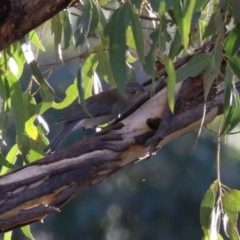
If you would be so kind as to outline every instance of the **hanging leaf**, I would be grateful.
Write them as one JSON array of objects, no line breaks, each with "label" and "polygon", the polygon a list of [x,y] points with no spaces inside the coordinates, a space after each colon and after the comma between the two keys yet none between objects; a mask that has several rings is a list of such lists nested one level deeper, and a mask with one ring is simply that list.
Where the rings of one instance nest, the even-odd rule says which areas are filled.
[{"label": "hanging leaf", "polygon": [[94,31],[96,30],[99,20],[100,15],[99,10],[99,9],[96,4],[95,1],[90,0],[92,5],[92,16],[89,29],[88,36],[94,36]]},{"label": "hanging leaf", "polygon": [[182,49],[182,39],[178,29],[177,28],[172,42],[170,48],[169,54],[168,56],[173,60],[179,53]]},{"label": "hanging leaf", "polygon": [[63,50],[69,49],[68,48],[70,45],[72,38],[72,28],[71,24],[69,11],[67,9],[63,10]]},{"label": "hanging leaf", "polygon": [[211,216],[215,202],[215,197],[213,192],[210,188],[205,194],[203,199],[201,203],[200,210],[200,221],[202,228],[203,231],[205,236],[209,236],[209,232],[211,221]]},{"label": "hanging leaf", "polygon": [[73,84],[72,84],[66,89],[65,94],[66,95],[64,99],[59,103],[54,102],[52,106],[53,108],[58,109],[62,109],[68,106],[73,103],[73,102],[78,96],[77,79],[78,78],[75,78]]},{"label": "hanging leaf", "polygon": [[52,33],[54,36],[54,46],[57,59],[58,59],[62,60],[61,47],[60,43],[61,45],[62,31],[63,27],[62,22],[62,17],[61,13],[57,14],[51,19],[51,29]]},{"label": "hanging leaf", "polygon": [[188,47],[189,49],[189,38],[190,30],[192,19],[192,17],[196,0],[188,0],[184,1],[183,15],[181,29],[180,27],[180,32],[182,32],[183,41],[183,45],[186,52],[189,52]]},{"label": "hanging leaf", "polygon": [[76,46],[81,45],[86,41],[88,33],[89,33],[90,25],[92,17],[92,1],[88,1],[85,5],[82,11],[82,15],[77,19],[77,28],[75,32]]},{"label": "hanging leaf", "polygon": [[[89,56],[86,60],[82,68],[82,76],[84,76],[83,80],[84,90],[84,98],[86,99],[92,96],[92,89],[93,83],[94,73],[98,65],[98,58],[97,53],[93,53],[89,55]],[[97,47],[96,47],[94,51],[98,50],[97,49]]]},{"label": "hanging leaf", "polygon": [[208,239],[210,240],[211,226],[212,221],[211,217],[213,212],[213,210],[215,203],[215,199],[218,192],[218,182],[216,179],[211,185],[209,189],[205,194],[203,199],[201,203],[200,210],[200,221],[204,234],[204,238],[202,239]]},{"label": "hanging leaf", "polygon": [[99,45],[98,50],[98,66],[101,74],[104,80],[109,84],[114,87],[117,87],[115,82],[111,71],[110,64],[109,55],[103,49],[101,45]]},{"label": "hanging leaf", "polygon": [[31,232],[30,227],[31,226],[27,225],[23,227],[21,227],[21,229],[25,236],[29,239],[34,240],[34,239]]},{"label": "hanging leaf", "polygon": [[240,10],[240,4],[239,0],[230,0],[231,4],[231,9],[235,22],[235,23],[239,23],[240,21],[239,8]]},{"label": "hanging leaf", "polygon": [[79,97],[79,99],[81,103],[81,105],[85,113],[90,117],[92,117],[92,116],[88,110],[85,102],[85,96],[84,81],[82,76],[82,72],[81,67],[78,71],[77,78],[77,82]]},{"label": "hanging leaf", "polygon": [[5,174],[11,169],[16,168],[14,164],[15,164],[17,158],[18,152],[19,154],[18,146],[16,143],[9,151],[5,159],[3,155],[2,158],[2,160],[6,162],[6,161],[10,164],[5,165],[4,163],[3,166],[3,168],[2,166],[0,175],[4,175]]},{"label": "hanging leaf", "polygon": [[234,28],[228,35],[226,40],[224,49],[226,53],[230,56],[232,56],[236,53],[240,46],[240,37],[239,39],[240,33],[240,23],[238,23]]},{"label": "hanging leaf", "polygon": [[144,48],[143,35],[141,25],[137,14],[134,13],[134,9],[133,8],[131,12],[130,10],[131,18],[132,26],[131,24],[133,34],[136,47],[136,48],[138,54],[139,60],[143,65],[145,61],[144,52]]},{"label": "hanging leaf", "polygon": [[213,50],[210,54],[211,54],[211,58],[209,62],[209,65],[203,75],[204,90],[204,94],[205,102],[207,98],[210,90],[214,81],[215,80],[216,80],[219,75],[221,67],[222,57],[222,44],[220,41],[216,41]]},{"label": "hanging leaf", "polygon": [[238,78],[239,80],[240,78],[240,59],[236,56],[232,56],[234,57],[230,57],[228,60],[228,63],[231,68]]},{"label": "hanging leaf", "polygon": [[122,6],[115,10],[106,26],[104,31],[105,35],[109,37],[109,48],[110,64],[112,72],[117,85],[120,92],[124,95],[125,91],[124,90],[124,84],[127,80],[126,59],[126,29],[130,23],[131,15],[131,6],[129,2],[125,2]]},{"label": "hanging leaf", "polygon": [[169,57],[165,55],[164,56],[164,63],[167,74],[167,95],[169,107],[172,113],[174,113],[174,107],[175,101],[174,92],[176,81],[176,74],[175,69],[173,63]]},{"label": "hanging leaf", "polygon": [[23,141],[25,126],[25,104],[24,106],[22,91],[20,83],[16,77],[13,74],[9,73],[7,79],[8,83],[9,81],[11,100],[11,105],[14,111],[15,118],[15,122],[17,135],[17,142],[20,148],[21,144],[22,146]]},{"label": "hanging leaf", "polygon": [[29,40],[37,47],[43,51],[45,51],[45,49],[41,42],[40,41],[35,31],[36,30],[32,30],[29,34]]},{"label": "hanging leaf", "polygon": [[195,77],[197,76],[205,70],[206,70],[209,65],[209,62],[212,56],[210,53],[203,53],[193,58],[187,63],[182,67],[176,70],[176,74],[177,76],[176,78],[178,82],[182,81],[188,78],[189,77]]},{"label": "hanging leaf", "polygon": [[230,237],[230,239],[236,240],[240,238],[239,237],[237,229],[238,210],[234,197],[228,192],[226,192],[223,197],[222,199],[223,205],[223,210],[225,213],[226,214],[224,224],[224,228],[226,235]]},{"label": "hanging leaf", "polygon": [[240,212],[240,191],[239,190],[231,189],[230,189],[228,193],[233,197],[235,201],[237,206],[238,212]]}]

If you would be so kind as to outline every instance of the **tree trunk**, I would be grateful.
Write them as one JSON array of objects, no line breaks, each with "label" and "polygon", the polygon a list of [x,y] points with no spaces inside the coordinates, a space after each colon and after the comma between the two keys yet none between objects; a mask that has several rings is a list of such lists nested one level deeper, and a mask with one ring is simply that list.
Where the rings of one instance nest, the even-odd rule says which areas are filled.
[{"label": "tree trunk", "polygon": [[26,0],[1,0],[0,5],[0,52],[12,43],[20,39],[26,35],[26,34],[54,16],[57,13],[77,1],[69,0],[60,0],[56,1],[42,0],[36,0],[32,1]]}]

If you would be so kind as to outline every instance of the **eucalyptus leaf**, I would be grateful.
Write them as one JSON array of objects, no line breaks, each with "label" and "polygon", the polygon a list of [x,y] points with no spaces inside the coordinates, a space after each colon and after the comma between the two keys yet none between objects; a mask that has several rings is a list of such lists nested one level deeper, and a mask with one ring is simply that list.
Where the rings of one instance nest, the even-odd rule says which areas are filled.
[{"label": "eucalyptus leaf", "polygon": [[183,29],[179,28],[183,31],[179,31],[182,33],[183,43],[184,48],[186,52],[189,52],[188,47],[189,49],[189,36],[190,32],[191,22],[196,0],[186,0],[184,5],[183,14],[182,24],[182,28]]},{"label": "eucalyptus leaf", "polygon": [[21,229],[25,236],[29,239],[34,240],[33,236],[31,232],[30,227],[31,226],[28,225],[21,227]]},{"label": "eucalyptus leaf", "polygon": [[53,108],[58,109],[62,109],[68,106],[74,102],[78,96],[77,79],[78,78],[75,78],[73,84],[72,84],[66,89],[65,94],[66,95],[64,99],[59,103],[54,102],[52,106]]},{"label": "eucalyptus leaf", "polygon": [[230,0],[231,5],[232,9],[231,7],[232,12],[235,22],[235,23],[239,23],[240,19],[239,11],[240,7],[240,3],[239,0]]},{"label": "eucalyptus leaf", "polygon": [[205,70],[206,70],[209,65],[212,55],[209,53],[203,53],[193,58],[187,63],[182,67],[176,70],[177,80],[179,82],[184,80],[188,78],[189,77],[195,77],[197,76]]},{"label": "eucalyptus leaf", "polygon": [[101,45],[100,45],[98,49],[98,64],[99,70],[104,80],[109,84],[114,87],[116,87],[116,84],[113,76],[111,71],[110,64],[109,55],[103,49]]},{"label": "eucalyptus leaf", "polygon": [[209,65],[203,75],[204,89],[204,94],[205,102],[207,98],[210,90],[214,81],[215,80],[216,80],[220,72],[221,65],[222,59],[222,44],[220,41],[216,41],[213,51],[210,53],[212,54],[211,59],[209,63]]},{"label": "eucalyptus leaf", "polygon": [[41,42],[40,41],[35,31],[36,30],[32,30],[29,34],[29,38],[32,43],[37,47],[43,51],[45,51],[45,49]]},{"label": "eucalyptus leaf", "polygon": [[176,74],[175,69],[173,63],[169,57],[165,55],[164,56],[164,63],[168,78],[167,79],[167,95],[169,107],[172,113],[174,112],[174,107],[175,101],[174,92],[176,81]]},{"label": "eucalyptus leaf", "polygon": [[230,56],[232,56],[236,53],[240,46],[240,37],[239,39],[240,33],[240,23],[238,23],[234,28],[228,35],[226,40],[224,49],[226,53]]},{"label": "eucalyptus leaf", "polygon": [[132,30],[135,42],[138,55],[139,59],[139,60],[143,65],[145,61],[144,54],[144,49],[143,34],[140,22],[138,16],[132,11],[130,11],[131,14]]},{"label": "eucalyptus leaf", "polygon": [[61,53],[61,47],[60,47],[62,35],[62,31],[63,27],[62,22],[62,17],[61,13],[57,14],[51,19],[51,27],[52,33],[54,36],[54,46],[57,59],[58,59],[62,60]]},{"label": "eucalyptus leaf", "polygon": [[125,2],[122,6],[115,10],[106,26],[104,31],[105,35],[109,37],[109,48],[110,64],[113,76],[120,92],[124,95],[125,91],[124,90],[124,84],[127,80],[126,59],[126,29],[130,23],[131,17],[131,6],[129,2]]},{"label": "eucalyptus leaf", "polygon": [[9,73],[7,77],[8,82],[9,82],[11,98],[11,105],[13,109],[14,113],[15,121],[17,136],[17,142],[20,148],[21,144],[22,146],[23,141],[25,126],[25,120],[26,122],[25,115],[25,105],[24,105],[22,89],[20,83],[16,77],[12,74]]},{"label": "eucalyptus leaf", "polygon": [[[2,158],[3,160],[9,162],[11,166],[10,167],[7,163],[7,167],[6,165],[3,165],[3,167],[1,169],[0,175],[4,175],[5,174],[11,169],[16,168],[16,166],[14,165],[16,161],[18,153],[19,153],[18,146],[17,144],[16,144],[12,146],[7,155],[5,159],[3,155],[2,157],[4,158]],[[0,155],[2,155],[1,153]]]},{"label": "eucalyptus leaf", "polygon": [[92,1],[88,1],[84,6],[83,11],[82,9],[82,14],[77,20],[77,28],[75,32],[76,46],[81,45],[86,41],[87,37],[87,36],[89,32],[92,16]]},{"label": "eucalyptus leaf", "polygon": [[85,95],[84,82],[82,74],[82,72],[81,67],[78,71],[77,76],[77,84],[79,96],[79,99],[81,103],[81,105],[85,113],[90,117],[92,117],[92,116],[88,110],[85,102]]},{"label": "eucalyptus leaf", "polygon": [[68,10],[64,10],[63,13],[63,48],[64,50],[68,49],[68,48],[70,45],[72,38],[72,27],[70,19],[70,15]]},{"label": "eucalyptus leaf", "polygon": [[[93,53],[89,55],[89,56],[86,60],[82,68],[82,72],[84,89],[84,97],[85,99],[90,97],[91,95],[92,97],[92,89],[93,83],[94,73],[97,67],[98,63],[98,57],[97,53]],[[94,49],[97,50],[97,47]]]},{"label": "eucalyptus leaf", "polygon": [[201,203],[200,210],[200,221],[204,235],[208,236],[209,231],[210,227],[211,219],[211,215],[214,207],[215,201],[215,197],[213,192],[210,188],[205,194],[203,199]]}]

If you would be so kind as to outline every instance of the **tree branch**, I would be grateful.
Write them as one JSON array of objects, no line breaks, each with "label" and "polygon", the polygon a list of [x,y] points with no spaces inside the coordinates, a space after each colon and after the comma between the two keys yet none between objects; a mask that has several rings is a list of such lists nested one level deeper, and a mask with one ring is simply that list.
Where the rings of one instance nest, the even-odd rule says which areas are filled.
[{"label": "tree branch", "polygon": [[4,49],[12,43],[22,38],[29,32],[37,27],[44,22],[51,18],[57,13],[67,7],[71,4],[75,2],[71,0],[60,0],[56,1],[42,0],[28,1],[30,0],[1,0],[4,7],[3,6],[2,12],[0,11],[1,15],[0,20],[0,51]]},{"label": "tree branch", "polygon": [[[147,124],[147,119],[152,118],[162,118],[167,105],[166,88],[165,88],[140,107],[132,114],[121,122],[85,139],[69,148],[55,153],[36,162],[13,171],[0,178],[0,227],[1,231],[6,231],[41,219],[50,213],[58,212],[59,208],[79,191],[85,189],[102,181],[110,175],[131,163],[148,156],[149,152],[149,147],[142,146],[148,138],[153,136],[155,133]],[[181,112],[170,119],[166,133],[162,140],[159,142],[158,147],[162,146],[172,140],[197,129],[201,126],[204,102],[200,102],[191,106],[187,106],[186,109],[181,108]],[[207,111],[204,120],[204,126],[212,121],[218,114],[222,113],[224,95],[222,92],[209,100],[206,104]],[[175,93],[184,92],[183,87],[190,85],[183,82],[176,85]],[[194,81],[198,78],[192,78],[186,81]]]}]

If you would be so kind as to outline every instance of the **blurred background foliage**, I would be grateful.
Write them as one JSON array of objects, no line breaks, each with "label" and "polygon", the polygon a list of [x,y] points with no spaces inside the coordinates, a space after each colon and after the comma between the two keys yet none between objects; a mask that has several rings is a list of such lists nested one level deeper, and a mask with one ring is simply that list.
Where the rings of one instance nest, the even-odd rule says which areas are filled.
[{"label": "blurred background foliage", "polygon": [[[7,167],[1,169],[2,174],[10,169],[9,163],[21,165],[43,157],[42,150],[58,131],[61,126],[55,124],[71,107],[79,101],[78,97],[82,90],[85,90],[83,98],[92,95],[92,85],[98,90],[100,81],[105,89],[108,82],[112,87],[117,86],[120,90],[125,80],[136,80],[142,82],[151,77],[155,78],[158,72],[155,66],[155,59],[163,63],[171,63],[214,38],[216,46],[213,51],[201,56],[196,66],[186,68],[185,78],[205,71],[205,78],[210,81],[205,82],[205,90],[209,88],[219,73],[223,57],[228,63],[228,70],[226,74],[226,95],[225,114],[234,112],[239,118],[238,95],[234,90],[235,83],[240,77],[240,61],[236,53],[240,43],[238,39],[240,26],[239,21],[238,4],[236,0],[204,1],[140,1],[112,2],[101,0],[98,4],[94,1],[90,0],[79,4],[73,9],[61,12],[52,19],[38,28],[23,39],[2,52],[0,56],[2,113],[0,123],[2,136],[0,162]],[[204,129],[198,140],[197,133],[191,133],[164,146],[155,157],[148,161],[143,161],[127,167],[100,184],[81,193],[65,205],[59,214],[49,216],[44,220],[44,224],[38,223],[32,224],[31,228],[35,239],[79,239],[83,240],[98,239],[118,240],[132,239],[199,239],[203,236],[199,219],[200,204],[205,192],[216,178],[215,160],[216,156],[216,135]],[[222,182],[232,188],[239,188],[239,151],[233,143],[238,141],[233,139],[230,145],[224,144],[221,153]],[[80,130],[71,134],[61,147],[62,149],[83,138]],[[168,89],[169,100],[173,101],[173,88],[177,79],[173,78],[165,80],[171,83]],[[226,117],[227,132],[236,125],[236,118],[232,120]],[[12,239],[26,239],[19,229],[13,232]],[[228,28],[232,30],[228,38],[225,34]],[[80,68],[83,78],[76,76]],[[233,105],[230,101],[231,97],[236,99]],[[48,126],[51,132],[46,137]],[[137,16],[141,10],[141,19]],[[88,130],[88,135],[94,130]],[[117,44],[117,50],[113,47]]]}]

